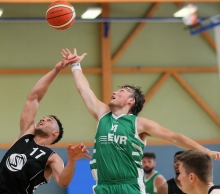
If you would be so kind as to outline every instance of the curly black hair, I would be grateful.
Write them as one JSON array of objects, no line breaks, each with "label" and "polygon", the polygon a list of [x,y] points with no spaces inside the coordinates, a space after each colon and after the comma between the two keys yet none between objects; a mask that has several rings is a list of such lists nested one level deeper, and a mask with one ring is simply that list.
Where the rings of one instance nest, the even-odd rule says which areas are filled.
[{"label": "curly black hair", "polygon": [[135,103],[134,104],[129,111],[129,113],[131,113],[137,116],[141,111],[144,105],[145,101],[145,97],[142,90],[141,91],[141,87],[137,86],[137,87],[129,85],[123,85],[125,86],[121,86],[120,88],[124,88],[129,89],[133,92],[131,92],[131,98],[132,96],[135,100]]},{"label": "curly black hair", "polygon": [[59,134],[55,141],[50,144],[54,144],[58,142],[58,140],[59,142],[62,137],[64,132],[62,125],[62,123],[60,121],[57,117],[53,115],[49,115],[49,116],[54,118],[56,120],[59,127]]}]

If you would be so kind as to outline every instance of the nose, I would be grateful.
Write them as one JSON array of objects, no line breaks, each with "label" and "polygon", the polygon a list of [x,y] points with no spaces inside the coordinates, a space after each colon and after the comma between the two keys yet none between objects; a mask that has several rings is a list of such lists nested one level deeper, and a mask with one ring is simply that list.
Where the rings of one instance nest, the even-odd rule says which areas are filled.
[{"label": "nose", "polygon": [[43,117],[41,120],[40,118],[40,122],[44,122],[45,121]]}]

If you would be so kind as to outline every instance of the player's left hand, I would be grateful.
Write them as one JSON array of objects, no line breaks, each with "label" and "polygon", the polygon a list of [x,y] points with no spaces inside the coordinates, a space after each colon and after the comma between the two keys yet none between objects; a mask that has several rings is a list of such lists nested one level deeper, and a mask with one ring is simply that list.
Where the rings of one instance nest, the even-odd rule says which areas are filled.
[{"label": "player's left hand", "polygon": [[75,146],[72,146],[71,144],[67,147],[67,151],[69,159],[69,160],[74,161],[75,161],[82,158],[90,158],[92,157],[88,155],[89,153],[89,152],[86,148],[86,146],[82,143],[79,144]]}]

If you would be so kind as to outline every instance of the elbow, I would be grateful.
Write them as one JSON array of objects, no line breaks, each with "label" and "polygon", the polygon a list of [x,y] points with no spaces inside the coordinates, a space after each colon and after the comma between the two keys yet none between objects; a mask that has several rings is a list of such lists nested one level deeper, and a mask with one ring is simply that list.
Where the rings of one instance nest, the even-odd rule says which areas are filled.
[{"label": "elbow", "polygon": [[179,145],[180,142],[181,144],[183,137],[183,135],[179,133],[174,133],[171,137],[173,144],[178,145]]},{"label": "elbow", "polygon": [[36,101],[34,100],[38,99],[38,95],[36,94],[29,94],[27,97],[27,101]]},{"label": "elbow", "polygon": [[69,187],[67,186],[71,183],[59,183],[59,186],[63,188]]},{"label": "elbow", "polygon": [[79,86],[77,86],[77,90],[79,94],[80,92],[80,95],[83,91],[83,87]]}]

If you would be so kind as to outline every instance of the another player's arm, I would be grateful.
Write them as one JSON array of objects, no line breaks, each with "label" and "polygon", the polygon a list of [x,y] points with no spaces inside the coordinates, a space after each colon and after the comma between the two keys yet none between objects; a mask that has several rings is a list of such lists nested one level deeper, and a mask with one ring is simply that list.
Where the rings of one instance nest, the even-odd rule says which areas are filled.
[{"label": "another player's arm", "polygon": [[165,183],[166,183],[166,179],[161,175],[159,175],[155,178],[154,182],[155,180],[154,184],[155,182],[155,186],[157,190]]},{"label": "another player's arm", "polygon": [[[93,117],[97,120],[104,114],[110,110],[108,106],[102,102],[96,97],[94,93],[91,89],[88,81],[82,71],[83,70],[77,69],[72,71],[73,76],[76,87],[82,98],[88,110]],[[72,53],[67,49],[63,49],[62,52],[63,57],[66,57],[67,53],[70,56],[76,56],[78,57],[78,60],[79,62],[83,59],[86,54],[85,52],[82,56],[77,56],[77,55],[76,50],[77,49],[74,49],[74,53]]]},{"label": "another player's arm", "polygon": [[77,144],[79,145],[75,146],[70,145],[67,147],[68,159],[67,163],[65,167],[64,166],[62,159],[56,154],[52,154],[48,160],[48,164],[51,170],[53,178],[57,183],[59,185],[64,188],[68,186],[73,178],[75,169],[76,161],[77,160],[84,157],[87,158],[92,158],[87,154],[89,153],[85,146],[82,144]]},{"label": "another player's arm", "polygon": [[148,135],[153,137],[162,139],[167,141],[181,148],[183,148],[187,150],[192,149],[197,149],[207,153],[208,154],[213,158],[217,160],[220,160],[220,152],[211,151],[189,138],[179,133],[175,133],[161,126],[157,123],[151,120],[146,119],[139,116],[137,124],[139,134],[144,133],[148,134]]},{"label": "another player's arm", "polygon": [[168,186],[166,182],[164,184],[160,186],[157,190],[157,194],[168,194]]},{"label": "another player's arm", "polygon": [[39,103],[42,99],[46,93],[50,85],[54,79],[60,71],[60,70],[64,68],[71,63],[75,62],[77,60],[73,58],[74,59],[68,60],[63,59],[62,61],[58,62],[54,68],[40,79],[35,85],[32,89],[28,96],[21,114],[20,119],[20,133],[19,137],[20,137],[27,133],[32,134],[34,133],[35,126],[34,125],[34,120],[38,109]]}]

